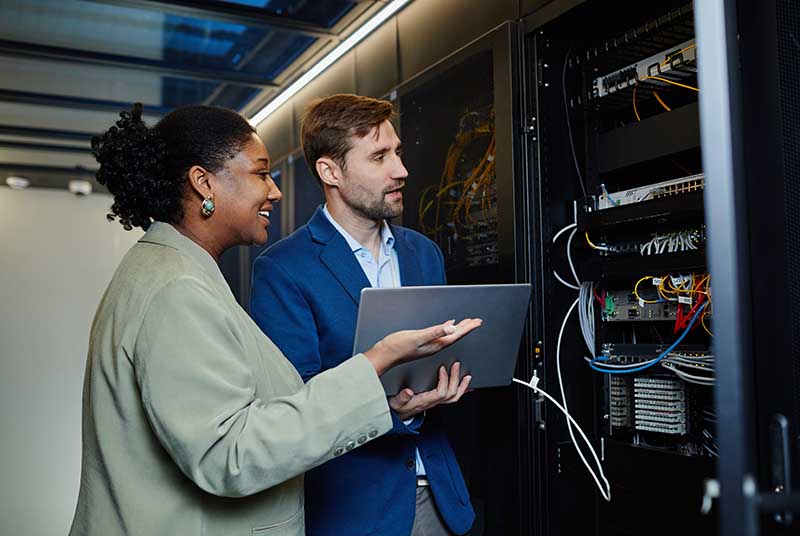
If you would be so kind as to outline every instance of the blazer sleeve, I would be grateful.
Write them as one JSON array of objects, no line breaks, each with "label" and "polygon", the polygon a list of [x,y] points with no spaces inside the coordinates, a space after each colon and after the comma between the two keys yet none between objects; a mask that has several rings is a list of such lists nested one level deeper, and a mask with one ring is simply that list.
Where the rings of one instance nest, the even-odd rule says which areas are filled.
[{"label": "blazer sleeve", "polygon": [[[306,383],[322,371],[322,366],[316,322],[308,302],[294,280],[280,264],[275,262],[267,255],[262,255],[254,263],[250,313],[254,320],[262,330],[281,350],[295,367]],[[405,424],[394,411],[390,409],[393,426],[387,435],[417,435],[418,422],[416,427]]]},{"label": "blazer sleeve", "polygon": [[320,372],[322,368],[319,346],[319,338],[314,317],[310,305],[294,281],[282,267],[266,255],[261,255],[254,263],[251,292],[250,315],[261,329],[281,350],[292,363],[306,382]]},{"label": "blazer sleeve", "polygon": [[250,495],[279,484],[331,459],[352,442],[374,439],[389,430],[392,424],[383,390],[371,364],[361,354],[318,376],[292,394],[280,396],[265,392],[256,393],[256,375],[279,369],[283,356],[276,352],[256,372],[251,365],[253,358],[245,353],[239,319],[228,314],[211,287],[193,277],[182,277],[168,284],[154,296],[146,312],[133,352],[133,360],[145,412],[159,441],[186,476],[205,491],[216,495],[234,497]]}]

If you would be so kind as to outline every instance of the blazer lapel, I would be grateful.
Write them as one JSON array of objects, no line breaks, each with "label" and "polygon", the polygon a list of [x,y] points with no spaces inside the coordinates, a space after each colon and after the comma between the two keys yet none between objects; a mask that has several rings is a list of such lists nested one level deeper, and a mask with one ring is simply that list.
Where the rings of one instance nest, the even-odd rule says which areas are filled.
[{"label": "blazer lapel", "polygon": [[320,256],[321,261],[335,277],[353,300],[357,306],[360,301],[360,294],[362,289],[371,285],[346,241],[336,230],[327,219],[322,211],[322,207],[319,207],[308,223],[309,228],[313,240],[323,246]]},{"label": "blazer lapel", "polygon": [[402,232],[392,225],[392,232],[395,238],[394,247],[397,253],[400,268],[401,282],[402,286],[419,286],[424,284],[423,274],[417,253],[415,248],[407,241],[403,239]]}]

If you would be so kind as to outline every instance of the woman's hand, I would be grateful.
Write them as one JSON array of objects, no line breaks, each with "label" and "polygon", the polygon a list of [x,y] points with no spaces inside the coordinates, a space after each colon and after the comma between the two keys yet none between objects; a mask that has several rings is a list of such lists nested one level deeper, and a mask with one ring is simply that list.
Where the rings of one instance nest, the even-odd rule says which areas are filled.
[{"label": "woman's hand", "polygon": [[442,324],[418,330],[406,330],[393,333],[385,337],[364,353],[370,361],[378,374],[382,375],[388,369],[398,364],[434,354],[455,342],[482,324],[482,320],[467,318],[456,324],[451,320]]}]

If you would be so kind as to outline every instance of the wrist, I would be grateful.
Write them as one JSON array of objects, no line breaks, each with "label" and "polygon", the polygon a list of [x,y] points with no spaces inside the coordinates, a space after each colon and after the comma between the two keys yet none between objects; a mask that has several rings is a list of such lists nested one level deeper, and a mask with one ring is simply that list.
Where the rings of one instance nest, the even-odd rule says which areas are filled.
[{"label": "wrist", "polygon": [[375,370],[378,376],[380,376],[390,368],[392,363],[384,344],[382,340],[363,353],[370,362]]}]

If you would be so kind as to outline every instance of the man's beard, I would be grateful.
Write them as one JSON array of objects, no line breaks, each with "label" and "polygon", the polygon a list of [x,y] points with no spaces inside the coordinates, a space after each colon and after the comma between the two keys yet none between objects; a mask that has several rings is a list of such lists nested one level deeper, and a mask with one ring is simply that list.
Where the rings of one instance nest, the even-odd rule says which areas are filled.
[{"label": "man's beard", "polygon": [[385,219],[391,219],[400,216],[403,212],[402,198],[399,203],[391,205],[387,203],[385,195],[389,192],[384,192],[380,198],[371,202],[365,198],[369,196],[368,192],[361,191],[368,195],[360,196],[355,196],[352,199],[344,198],[345,203],[355,212],[373,221],[379,221]]}]

